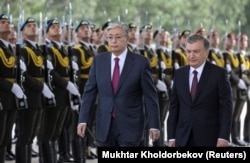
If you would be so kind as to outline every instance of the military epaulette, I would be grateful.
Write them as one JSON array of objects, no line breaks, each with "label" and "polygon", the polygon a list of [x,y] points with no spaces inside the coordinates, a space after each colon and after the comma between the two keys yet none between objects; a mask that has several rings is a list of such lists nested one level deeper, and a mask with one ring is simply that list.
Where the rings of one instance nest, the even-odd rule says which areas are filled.
[{"label": "military epaulette", "polygon": [[89,47],[84,44],[82,45],[84,49],[89,49]]},{"label": "military epaulette", "polygon": [[19,46],[22,48],[28,45],[24,42]]},{"label": "military epaulette", "polygon": [[81,44],[77,43],[79,44],[76,44],[72,47],[76,49],[81,47]]},{"label": "military epaulette", "polygon": [[53,44],[52,43],[48,43],[47,46],[49,48],[53,47]]},{"label": "military epaulette", "polygon": [[174,50],[178,53],[183,52],[181,51],[183,50],[179,49]]}]

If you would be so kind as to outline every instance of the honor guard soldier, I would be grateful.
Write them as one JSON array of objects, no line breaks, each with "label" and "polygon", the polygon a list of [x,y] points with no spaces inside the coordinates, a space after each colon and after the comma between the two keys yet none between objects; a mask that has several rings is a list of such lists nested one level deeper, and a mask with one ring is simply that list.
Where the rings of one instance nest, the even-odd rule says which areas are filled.
[{"label": "honor guard soldier", "polygon": [[134,23],[130,23],[128,24],[129,30],[129,34],[128,45],[128,49],[133,52],[139,54],[140,54],[139,50],[137,46],[138,40],[138,36],[139,34],[137,32],[137,27]]},{"label": "honor guard soldier", "polygon": [[37,133],[38,126],[40,123],[41,118],[43,109],[43,98],[45,97],[49,99],[54,97],[54,95],[49,88],[44,82],[44,69],[43,71],[44,66],[42,52],[39,47],[36,41],[37,37],[38,29],[36,20],[32,17],[28,17],[23,23],[20,29],[19,29],[22,33],[23,42],[20,48],[20,51],[18,52],[24,61],[26,65],[26,71],[22,74],[25,78],[23,85],[27,99],[28,105],[28,109],[23,109],[18,111],[18,138],[16,144],[16,163],[31,163],[31,156],[33,139],[34,139]]},{"label": "honor guard soldier", "polygon": [[101,43],[97,48],[97,54],[104,52],[110,51],[110,49],[108,45],[108,43],[106,39],[108,38],[106,38],[107,36],[107,28],[109,24],[111,21],[109,21],[105,22],[102,26],[101,31],[102,29],[102,34]]},{"label": "honor guard soldier", "polygon": [[[240,63],[239,59],[234,50],[234,49],[236,45],[236,37],[234,32],[231,32],[226,35],[225,36],[223,40],[224,42],[224,50],[223,55],[225,64],[225,68],[227,69],[229,75],[229,79],[231,84],[232,89],[233,101],[233,114],[235,115],[235,111],[237,111],[241,105],[241,100],[246,100],[246,96],[245,92],[247,88],[247,87],[244,81],[240,76]],[[239,138],[240,125],[236,120],[235,122],[235,117],[234,115],[233,117],[232,127],[231,134],[231,146],[240,145],[238,140]]]},{"label": "honor guard soldier", "polygon": [[[72,125],[74,110],[70,109],[69,109],[67,114],[65,120],[62,130],[61,134],[58,140],[58,145],[59,161],[64,162],[74,162],[74,160],[70,152],[71,140],[72,134],[74,129]],[[73,24],[70,24],[70,25],[66,22],[64,22],[62,29],[62,40],[65,47],[72,46],[70,45],[74,43],[74,31]]]},{"label": "honor guard soldier", "polygon": [[[1,99],[0,111],[0,162],[3,163],[5,162],[5,157],[6,147],[8,144],[12,134],[12,128],[17,116],[18,109],[28,109],[24,107],[20,107],[19,103],[16,103],[21,99],[26,98],[24,92],[17,82],[20,76],[18,75],[17,70],[18,69],[23,72],[27,70],[25,64],[16,57],[9,41],[8,40],[8,35],[10,34],[11,30],[10,22],[9,18],[7,14],[0,14],[0,53],[1,57],[0,62],[0,101]],[[18,62],[21,64],[17,64]]]},{"label": "honor guard soldier", "polygon": [[[245,61],[244,66],[245,70],[243,74],[246,81],[250,79],[250,55],[248,51],[247,53],[248,41],[248,36],[246,34],[242,34],[241,37],[241,44],[240,49],[241,47],[241,52],[244,56]],[[247,104],[246,115],[244,119],[243,136],[243,140],[247,143],[249,144],[250,142],[250,94],[249,90],[250,91],[249,87],[250,85],[248,83],[247,96]]]},{"label": "honor guard soldier", "polygon": [[194,33],[194,34],[198,34],[203,36],[203,37],[207,38],[207,36],[206,29],[203,27],[201,27],[197,29]]},{"label": "honor guard soldier", "polygon": [[[48,107],[44,109],[43,118],[41,122],[39,134],[39,145],[40,161],[46,163],[53,163],[57,162],[57,157],[56,142],[61,134],[62,130],[65,120],[71,101],[69,100],[70,94],[73,95],[79,96],[80,94],[77,88],[69,79],[69,59],[68,54],[61,39],[62,35],[62,29],[60,25],[60,21],[55,18],[48,20],[45,30],[47,38],[50,39],[50,43],[47,46],[47,57],[52,62],[53,68],[50,73],[51,73],[52,79],[53,92],[55,95],[56,102],[56,106],[48,108]],[[63,159],[59,157],[59,162]]]},{"label": "honor guard soldier", "polygon": [[[91,23],[87,20],[81,20],[77,25],[75,29],[77,39],[79,40],[78,44],[75,45],[72,50],[72,55],[74,59],[75,57],[76,62],[79,66],[78,81],[78,85],[80,92],[81,96],[83,94],[84,88],[88,78],[90,68],[92,64],[95,55],[93,50],[91,50],[90,36],[91,32]],[[88,129],[90,129],[86,132],[86,136],[85,138],[81,138],[81,137],[77,135],[77,128],[79,116],[78,114],[75,114],[74,122],[75,132],[74,130],[73,145],[73,155],[76,162],[81,163],[85,162],[85,155],[87,159],[93,159],[97,158],[97,155],[91,151],[91,147],[93,143],[94,139],[93,136],[93,128],[95,120],[95,113],[96,112],[92,111],[88,123]]]},{"label": "honor guard soldier", "polygon": [[170,95],[172,82],[173,78],[173,68],[171,51],[166,47],[168,44],[169,37],[170,37],[168,32],[163,28],[160,27],[160,28],[154,31],[153,37],[156,44],[156,53],[158,57],[158,61],[159,71],[158,77],[161,81],[165,81],[164,82],[167,87],[167,94],[165,93],[159,92],[160,115],[161,121],[161,136],[160,141],[161,146],[165,145],[164,139],[165,137],[165,133],[164,135],[165,129],[165,121],[169,106],[170,98],[169,100]]},{"label": "honor guard soldier", "polygon": [[[250,81],[248,76],[247,75],[247,70],[249,70],[249,60],[248,62],[246,56],[246,52],[248,45],[248,38],[246,34],[240,34],[242,33],[238,34],[236,41],[237,41],[237,49],[236,56],[238,57],[239,63],[239,67],[238,65],[239,71],[239,78],[245,82],[247,88],[243,90],[242,89],[238,89],[238,94],[234,110],[233,114],[232,133],[232,142],[240,146],[250,146],[250,144],[241,139],[240,135],[241,131],[241,127],[240,127],[242,123],[241,117],[244,106],[248,99],[248,88],[250,85]],[[243,133],[247,131],[248,130],[243,130]]]},{"label": "honor guard soldier", "polygon": [[[160,81],[159,74],[160,68],[158,62],[158,57],[155,51],[151,48],[152,32],[152,25],[148,24],[141,27],[140,32],[141,45],[140,46],[140,54],[144,56],[149,59],[151,70],[152,68],[152,75],[154,79],[154,82],[158,91],[158,96],[161,96],[162,93],[167,93],[167,88],[165,83],[161,80]],[[146,126],[145,145],[146,146],[148,146],[149,140],[148,141],[149,136],[147,135],[148,133],[148,127]],[[154,142],[153,145],[154,146],[161,146],[160,141],[159,139],[158,141]],[[163,109],[165,108],[161,108],[159,109]],[[161,99],[161,97],[158,98]],[[148,125],[147,123],[146,125]]]},{"label": "honor guard soldier", "polygon": [[101,29],[100,28],[96,28],[93,33],[93,40],[92,44],[95,52],[95,56],[97,53],[97,48],[101,43],[101,37],[102,37],[101,33]]},{"label": "honor guard soldier", "polygon": [[210,46],[208,58],[208,61],[220,67],[225,67],[225,64],[223,56],[221,50],[219,49],[220,43],[220,39],[219,32],[216,30],[212,30],[208,35],[207,37],[210,42]]},{"label": "honor guard soldier", "polygon": [[173,56],[172,56],[174,59],[174,69],[176,70],[183,66],[187,65],[188,63],[188,62],[185,52],[186,51],[185,44],[186,40],[191,33],[191,31],[189,30],[184,30],[184,32],[183,30],[179,36],[179,48],[176,49]]}]

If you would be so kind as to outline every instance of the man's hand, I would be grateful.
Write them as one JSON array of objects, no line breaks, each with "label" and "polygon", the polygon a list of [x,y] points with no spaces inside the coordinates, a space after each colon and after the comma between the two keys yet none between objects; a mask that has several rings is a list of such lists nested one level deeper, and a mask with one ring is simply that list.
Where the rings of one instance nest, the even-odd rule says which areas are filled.
[{"label": "man's hand", "polygon": [[153,142],[154,142],[160,138],[160,130],[156,129],[150,129],[149,131],[149,135],[152,141]]},{"label": "man's hand", "polygon": [[218,139],[217,142],[216,148],[217,147],[228,147],[229,145],[228,141],[222,139]]},{"label": "man's hand", "polygon": [[77,133],[80,137],[84,138],[87,124],[85,123],[79,123],[77,127]]},{"label": "man's hand", "polygon": [[168,141],[168,147],[175,147],[175,140],[170,140],[172,141]]}]

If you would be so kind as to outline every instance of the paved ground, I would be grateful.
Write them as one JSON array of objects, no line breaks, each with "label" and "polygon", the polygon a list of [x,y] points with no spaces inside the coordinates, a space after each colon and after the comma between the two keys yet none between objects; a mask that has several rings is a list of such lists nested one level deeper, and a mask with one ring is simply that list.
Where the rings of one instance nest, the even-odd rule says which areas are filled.
[{"label": "paved ground", "polygon": [[[99,161],[96,159],[92,160],[87,160],[86,163],[96,163]],[[32,163],[39,163],[38,157],[34,158],[32,158]],[[38,151],[37,146],[38,145],[33,145],[33,149],[36,151]],[[15,163],[15,161],[4,161],[7,163]],[[16,150],[15,149],[15,144],[11,144],[14,145],[12,147],[12,151]]]},{"label": "paved ground", "polygon": [[[39,163],[39,161],[38,157],[34,157],[36,158],[32,157],[32,163]],[[98,160],[96,159],[92,160],[87,160],[86,163],[97,163]],[[33,146],[32,146],[35,151],[38,151],[37,147],[38,149],[38,147],[34,142]],[[12,144],[12,150],[14,154],[15,148],[15,144]],[[14,161],[4,161],[7,163],[15,163],[15,159]],[[94,153],[96,153],[96,149],[94,148],[92,149]]]},{"label": "paved ground", "polygon": [[[246,105],[245,105],[241,116],[241,120],[245,120],[244,119],[246,112]],[[94,160],[87,160],[86,163],[96,163],[99,161],[96,159]],[[38,158],[32,158],[32,163],[39,163]],[[243,124],[241,127],[241,135],[240,133],[242,139],[243,135]],[[38,151],[37,149],[37,145],[33,145],[33,148],[37,151]],[[6,163],[15,163],[15,161],[6,161]],[[15,144],[13,144],[12,149],[13,150],[15,150]],[[167,140],[166,133],[165,135],[165,140]],[[165,131],[167,130],[165,126]],[[94,148],[93,151],[95,152]]]}]

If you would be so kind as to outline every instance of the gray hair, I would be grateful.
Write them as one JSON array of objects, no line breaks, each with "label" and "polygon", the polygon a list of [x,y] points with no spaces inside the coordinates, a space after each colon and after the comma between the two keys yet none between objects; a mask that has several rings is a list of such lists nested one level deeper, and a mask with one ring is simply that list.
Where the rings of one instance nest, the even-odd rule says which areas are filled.
[{"label": "gray hair", "polygon": [[204,49],[207,50],[209,49],[210,44],[208,40],[208,39],[203,36],[199,34],[193,34],[189,36],[186,41],[185,45],[194,43],[198,41],[202,41],[203,43]]},{"label": "gray hair", "polygon": [[127,24],[120,22],[110,22],[108,26],[107,31],[108,31],[115,28],[122,28],[124,32],[124,33],[127,37],[129,33],[129,29]]}]

